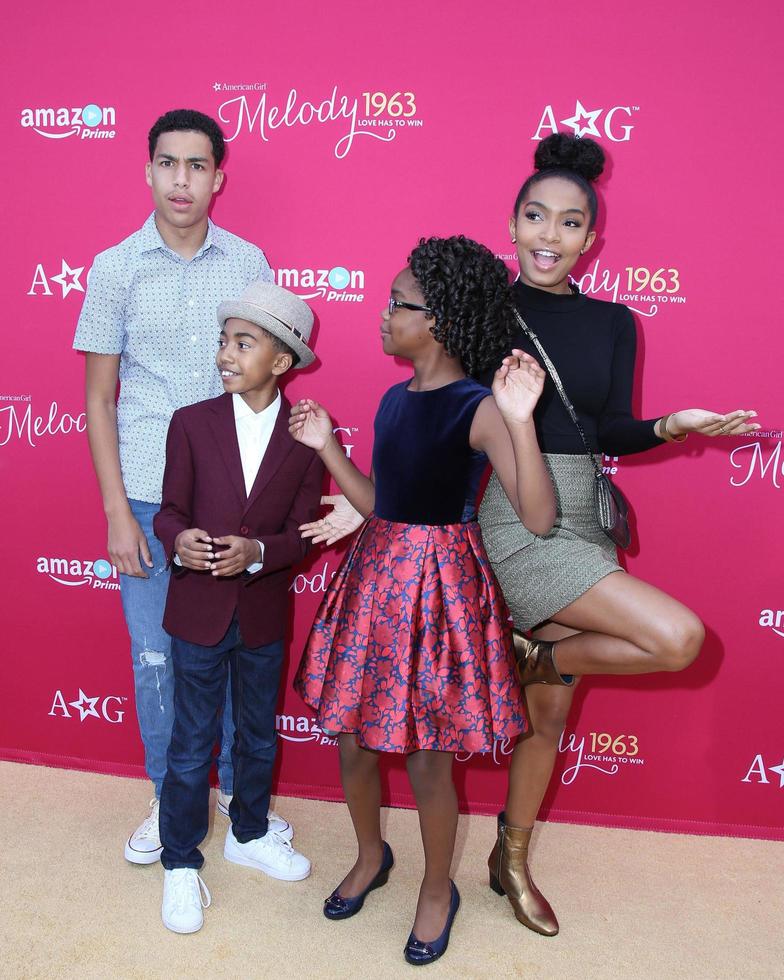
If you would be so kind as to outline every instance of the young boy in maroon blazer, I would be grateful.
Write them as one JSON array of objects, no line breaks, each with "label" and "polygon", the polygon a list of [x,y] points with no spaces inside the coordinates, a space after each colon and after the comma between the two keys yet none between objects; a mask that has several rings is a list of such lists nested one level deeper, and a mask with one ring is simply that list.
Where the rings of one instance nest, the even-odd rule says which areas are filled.
[{"label": "young boy in maroon blazer", "polygon": [[161,509],[154,519],[155,534],[162,541],[172,572],[163,625],[172,638],[172,658],[175,678],[174,722],[160,804],[161,860],[165,868],[162,919],[167,928],[182,934],[199,930],[211,895],[198,873],[204,859],[198,848],[208,829],[209,775],[228,670],[231,676],[236,734],[232,751],[235,779],[224,857],[283,880],[300,880],[310,875],[310,861],[291,847],[288,837],[267,824],[276,745],[275,712],[283,661],[291,571],[306,552],[298,527],[312,520],[319,503],[324,468],[316,454],[291,438],[288,429],[290,406],[278,389],[278,379],[292,368],[303,368],[315,360],[308,346],[313,320],[309,307],[299,298],[272,283],[256,281],[238,299],[222,303],[217,310],[221,329],[217,361],[226,394],[175,411],[169,427]]}]

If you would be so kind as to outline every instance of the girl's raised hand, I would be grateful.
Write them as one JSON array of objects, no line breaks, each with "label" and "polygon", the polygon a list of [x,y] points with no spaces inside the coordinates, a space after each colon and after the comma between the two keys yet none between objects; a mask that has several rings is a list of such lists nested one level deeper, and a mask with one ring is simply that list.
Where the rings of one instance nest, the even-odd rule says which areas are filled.
[{"label": "girl's raised hand", "polygon": [[318,452],[323,452],[333,435],[332,421],[326,410],[312,399],[303,399],[292,406],[289,423],[289,431],[293,438]]},{"label": "girl's raised hand", "polygon": [[721,414],[701,409],[690,409],[676,412],[669,416],[667,427],[669,433],[676,436],[694,432],[711,437],[718,436],[736,436],[759,430],[760,424],[749,422],[758,415],[755,411],[749,411],[739,410],[725,414]]},{"label": "girl's raised hand", "polygon": [[492,391],[498,408],[505,421],[522,422],[531,422],[533,410],[543,390],[546,374],[534,358],[522,350],[514,349],[509,356],[505,357],[493,380]]},{"label": "girl's raised hand", "polygon": [[299,526],[302,538],[311,538],[314,543],[324,542],[329,546],[355,531],[364,522],[364,518],[349,502],[343,494],[322,496],[321,505],[332,505],[332,510],[319,520]]}]

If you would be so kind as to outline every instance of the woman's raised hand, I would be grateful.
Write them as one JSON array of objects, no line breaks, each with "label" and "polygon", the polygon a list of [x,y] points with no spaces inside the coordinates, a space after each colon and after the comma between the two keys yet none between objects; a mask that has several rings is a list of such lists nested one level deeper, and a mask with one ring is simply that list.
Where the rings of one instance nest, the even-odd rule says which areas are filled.
[{"label": "woman's raised hand", "polygon": [[314,544],[323,542],[330,546],[356,530],[364,522],[364,518],[349,502],[343,494],[322,496],[321,505],[332,505],[332,510],[317,521],[301,525],[299,529],[303,538],[311,538]]},{"label": "woman's raised hand", "polygon": [[505,357],[501,365],[495,374],[492,385],[492,392],[501,415],[506,421],[521,422],[530,422],[534,408],[543,390],[546,374],[534,358],[522,350],[514,349],[509,356]]},{"label": "woman's raised hand", "polygon": [[293,438],[305,445],[319,452],[323,451],[334,434],[331,418],[325,409],[312,399],[302,399],[292,406],[289,423],[289,431]]},{"label": "woman's raised hand", "polygon": [[748,421],[758,415],[755,411],[749,411],[739,410],[725,414],[721,414],[701,409],[690,409],[676,412],[669,416],[667,422],[667,430],[669,434],[674,436],[683,435],[694,432],[711,437],[718,436],[736,436],[759,430],[761,425]]}]

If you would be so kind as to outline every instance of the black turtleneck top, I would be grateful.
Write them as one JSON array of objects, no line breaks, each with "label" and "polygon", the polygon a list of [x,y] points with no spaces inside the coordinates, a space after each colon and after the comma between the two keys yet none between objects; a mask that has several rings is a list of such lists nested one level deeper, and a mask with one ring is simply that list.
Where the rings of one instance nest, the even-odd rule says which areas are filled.
[{"label": "black turtleneck top", "polygon": [[[513,285],[514,301],[522,317],[537,336],[557,370],[567,394],[574,406],[592,449],[613,456],[633,454],[660,445],[663,441],[654,434],[655,419],[641,421],[633,417],[631,404],[636,347],[635,326],[631,312],[625,305],[595,300],[575,291],[570,294],[556,294],[531,287],[518,280]],[[541,452],[555,454],[577,454],[585,452],[580,436],[548,374],[543,393],[533,415]],[[541,356],[520,328],[512,345],[531,354],[541,363]],[[492,372],[488,372],[479,380],[488,385],[492,383]]]}]

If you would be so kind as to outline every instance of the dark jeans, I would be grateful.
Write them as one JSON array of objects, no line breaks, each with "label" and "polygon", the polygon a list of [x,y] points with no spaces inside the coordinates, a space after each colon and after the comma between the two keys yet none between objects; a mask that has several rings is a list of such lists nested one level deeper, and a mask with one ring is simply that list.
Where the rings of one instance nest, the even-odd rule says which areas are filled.
[{"label": "dark jeans", "polygon": [[161,860],[166,870],[180,867],[201,868],[204,859],[198,847],[208,831],[209,773],[220,726],[220,714],[230,668],[235,735],[231,753],[234,770],[234,793],[229,812],[235,837],[242,843],[265,836],[277,742],[275,715],[283,658],[283,641],[256,648],[245,647],[235,617],[222,641],[214,646],[203,646],[172,638],[172,658],[174,670],[174,721],[160,803]]}]

